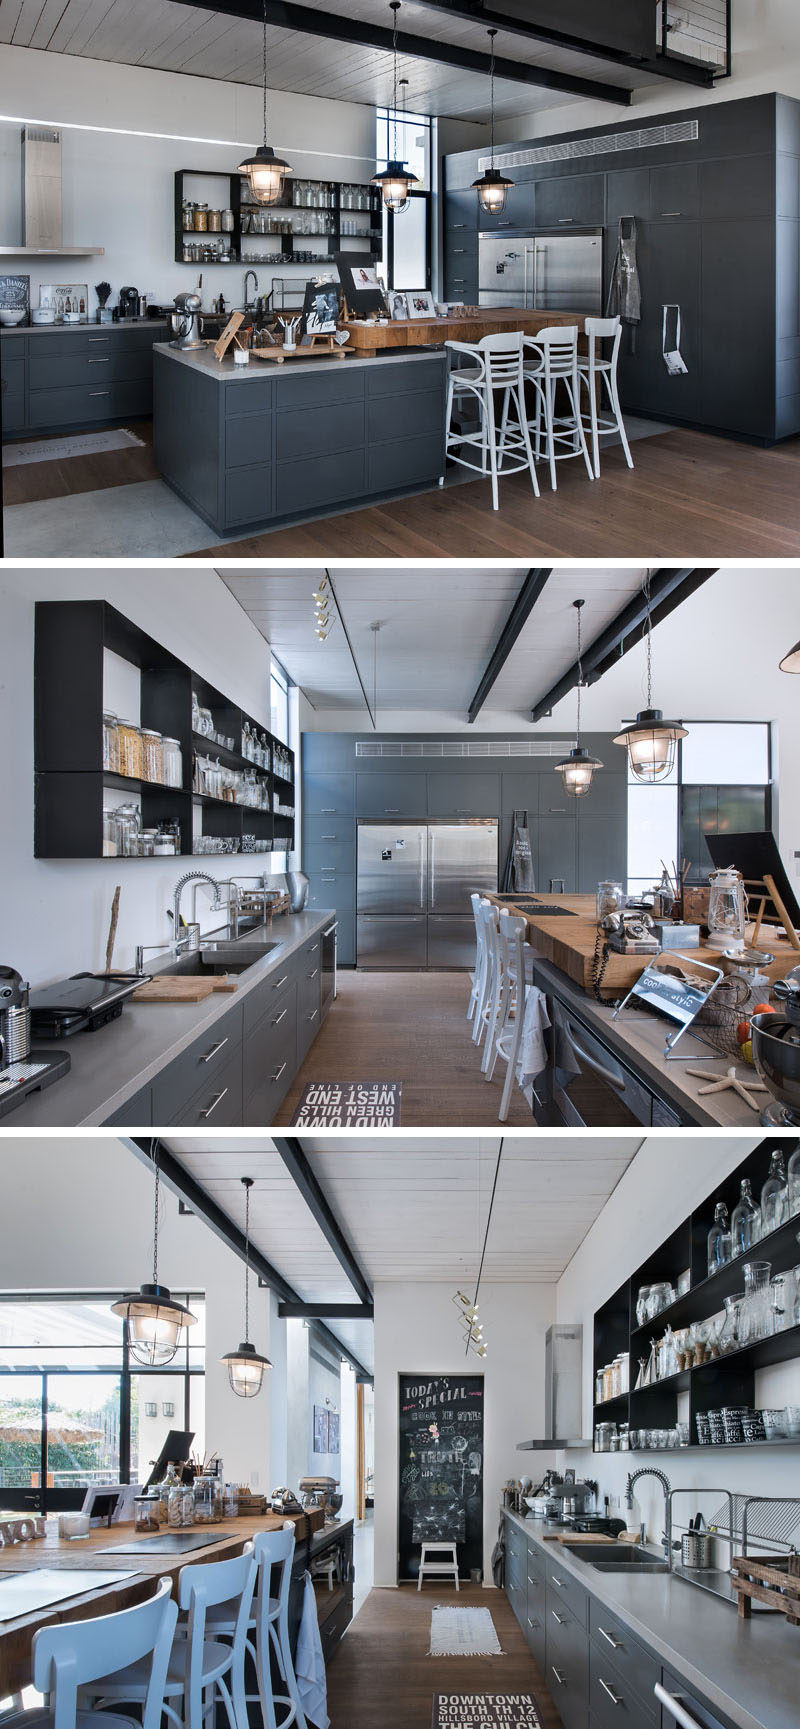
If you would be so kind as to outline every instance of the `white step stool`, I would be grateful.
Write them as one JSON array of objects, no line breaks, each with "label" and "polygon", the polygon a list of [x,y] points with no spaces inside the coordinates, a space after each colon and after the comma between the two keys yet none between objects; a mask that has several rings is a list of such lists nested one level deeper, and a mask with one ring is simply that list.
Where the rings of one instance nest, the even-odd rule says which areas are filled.
[{"label": "white step stool", "polygon": [[[418,1593],[421,1589],[424,1577],[452,1576],[457,1592],[460,1588],[458,1569],[457,1546],[455,1542],[442,1541],[422,1543],[418,1581]],[[435,1560],[428,1559],[429,1552],[438,1553],[442,1558]],[[443,1558],[446,1552],[447,1559]]]}]

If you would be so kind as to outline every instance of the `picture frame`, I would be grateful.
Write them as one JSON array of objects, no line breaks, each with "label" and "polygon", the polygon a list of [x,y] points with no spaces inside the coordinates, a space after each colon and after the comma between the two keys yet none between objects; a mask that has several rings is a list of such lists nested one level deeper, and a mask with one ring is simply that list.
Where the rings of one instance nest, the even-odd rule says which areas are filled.
[{"label": "picture frame", "polygon": [[313,1453],[326,1455],[328,1450],[328,1412],[325,1406],[313,1405]]},{"label": "picture frame", "polygon": [[334,336],[338,328],[341,304],[341,287],[339,283],[330,278],[311,279],[306,283],[302,316],[302,338],[309,338],[313,336]]},{"label": "picture frame", "polygon": [[338,1411],[329,1410],[328,1415],[328,1445],[327,1450],[329,1455],[338,1455],[340,1451],[340,1417]]},{"label": "picture frame", "polygon": [[29,322],[30,306],[30,275],[0,274],[0,310],[7,311],[25,311],[25,322]]},{"label": "picture frame", "polygon": [[333,256],[346,304],[351,314],[358,317],[369,317],[376,312],[388,317],[387,297],[378,275],[376,261],[371,253],[336,252]]},{"label": "picture frame", "polygon": [[[88,322],[88,284],[65,284],[41,284],[39,288],[39,309],[48,308],[55,312],[57,324],[65,322],[68,313],[70,322]],[[72,314],[78,314],[77,320],[73,318]]]},{"label": "picture frame", "polygon": [[408,320],[408,309],[405,291],[394,291],[388,292],[390,318],[394,321]]},{"label": "picture frame", "polygon": [[406,291],[405,296],[407,307],[407,315],[410,319],[419,318],[432,318],[436,316],[436,307],[433,295],[428,289]]}]

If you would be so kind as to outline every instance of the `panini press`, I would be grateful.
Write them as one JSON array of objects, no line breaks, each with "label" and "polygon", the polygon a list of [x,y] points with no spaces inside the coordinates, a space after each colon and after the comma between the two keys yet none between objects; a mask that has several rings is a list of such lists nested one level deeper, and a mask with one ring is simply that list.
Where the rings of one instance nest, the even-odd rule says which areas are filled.
[{"label": "panini press", "polygon": [[98,975],[85,972],[30,992],[31,1028],[33,1040],[64,1038],[81,1031],[96,1031],[119,1017],[126,999],[141,985],[147,982],[151,975],[114,973]]}]

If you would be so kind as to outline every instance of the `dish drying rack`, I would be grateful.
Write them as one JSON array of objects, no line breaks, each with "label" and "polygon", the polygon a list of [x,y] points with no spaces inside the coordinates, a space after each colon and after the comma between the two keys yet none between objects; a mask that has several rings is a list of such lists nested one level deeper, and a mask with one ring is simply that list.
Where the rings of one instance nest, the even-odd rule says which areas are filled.
[{"label": "dish drying rack", "polygon": [[[671,1573],[736,1606],[741,1598],[733,1577],[737,1563],[749,1557],[760,1564],[772,1560],[785,1564],[796,1552],[796,1542],[800,1528],[800,1498],[749,1496],[714,1487],[675,1489],[669,1495],[670,1516],[675,1498],[681,1495],[723,1495],[723,1502],[706,1522],[715,1539],[728,1545],[728,1568],[689,1569],[669,1558]],[[751,1608],[758,1613],[774,1612],[781,1607],[777,1602],[751,1599]],[[672,1520],[671,1532],[689,1528]]]}]

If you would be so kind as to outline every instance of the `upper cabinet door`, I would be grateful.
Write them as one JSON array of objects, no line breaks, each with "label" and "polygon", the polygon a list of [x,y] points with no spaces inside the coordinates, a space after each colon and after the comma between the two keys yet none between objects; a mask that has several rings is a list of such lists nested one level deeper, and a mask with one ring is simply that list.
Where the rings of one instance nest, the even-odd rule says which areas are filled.
[{"label": "upper cabinet door", "polygon": [[[510,228],[532,233],[534,221],[534,181],[523,181],[515,184],[508,189],[504,209],[495,215],[487,212],[479,205],[479,226],[482,231],[504,231]],[[475,192],[476,204],[479,196]]]},{"label": "upper cabinet door", "polygon": [[500,774],[487,772],[449,773],[428,774],[428,811],[431,816],[448,817],[497,817],[500,807]]},{"label": "upper cabinet door", "polygon": [[690,219],[699,216],[700,200],[698,168],[696,163],[680,163],[651,169],[651,215],[653,219]]},{"label": "upper cabinet door", "polygon": [[553,176],[536,182],[535,219],[537,231],[565,228],[602,226],[605,214],[605,175],[598,173]]}]

